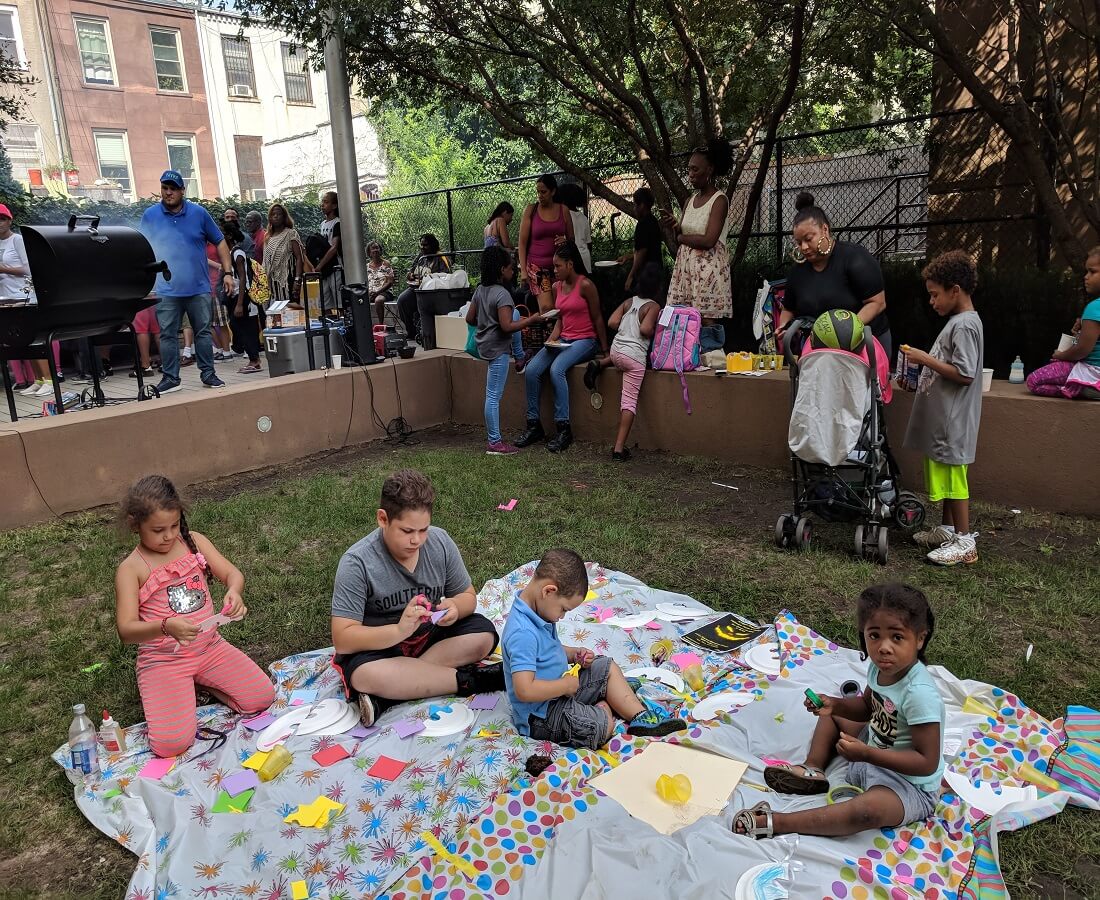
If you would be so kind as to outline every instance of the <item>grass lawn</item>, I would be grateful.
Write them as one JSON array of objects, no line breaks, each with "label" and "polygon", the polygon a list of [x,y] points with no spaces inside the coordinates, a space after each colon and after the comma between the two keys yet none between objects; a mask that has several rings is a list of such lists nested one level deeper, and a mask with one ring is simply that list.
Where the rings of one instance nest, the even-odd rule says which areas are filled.
[{"label": "grass lawn", "polygon": [[[1100,633],[1100,522],[978,506],[975,514],[982,560],[975,566],[940,569],[927,565],[915,548],[895,543],[887,569],[852,559],[850,527],[818,528],[819,548],[800,557],[779,553],[772,544],[773,522],[791,501],[782,473],[741,469],[726,463],[645,453],[626,465],[612,465],[605,451],[577,446],[561,457],[535,450],[510,458],[484,457],[481,432],[447,431],[421,432],[409,446],[373,445],[193,489],[192,524],[245,572],[249,617],[225,633],[263,666],[292,652],[329,645],[329,600],[336,564],[346,547],[372,529],[382,477],[398,466],[417,466],[434,480],[439,497],[434,522],[450,531],[462,550],[476,588],[555,545],[573,546],[587,559],[633,574],[655,587],[683,591],[714,607],[766,618],[787,607],[809,626],[849,646],[856,645],[853,604],[863,586],[885,578],[905,579],[927,591],[939,620],[929,656],[963,678],[981,679],[1013,691],[1049,719],[1061,715],[1068,703],[1098,704],[1100,671],[1089,637]],[[96,713],[105,706],[124,724],[142,719],[134,672],[135,648],[120,646],[114,628],[113,572],[133,542],[113,529],[111,510],[0,534],[0,764],[0,896],[121,898],[136,858],[94,830],[76,810],[68,781],[47,757],[65,738],[73,703],[84,702]],[[1051,821],[1000,838],[1000,857],[1013,894],[1018,897],[1100,897],[1100,816],[1071,808]],[[497,503],[518,497],[515,512],[498,512]],[[711,480],[740,486],[739,492],[713,486]],[[1030,664],[1024,661],[1027,644],[1035,644]]]}]

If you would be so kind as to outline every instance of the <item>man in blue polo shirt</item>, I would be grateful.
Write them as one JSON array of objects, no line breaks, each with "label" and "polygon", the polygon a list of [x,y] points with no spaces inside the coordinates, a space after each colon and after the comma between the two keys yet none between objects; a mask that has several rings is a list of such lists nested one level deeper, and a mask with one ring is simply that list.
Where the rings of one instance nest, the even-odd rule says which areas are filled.
[{"label": "man in blue polo shirt", "polygon": [[186,313],[194,331],[195,351],[203,385],[210,387],[223,387],[224,383],[215,373],[210,329],[211,300],[206,249],[207,241],[217,246],[227,296],[233,293],[232,263],[227,243],[209,213],[201,206],[184,199],[185,182],[179,171],[167,170],[161,176],[161,204],[149,207],[143,214],[139,229],[151,244],[156,258],[167,262],[171,275],[170,282],[158,274],[154,291],[158,297],[156,312],[160,333],[161,364],[163,376],[157,387],[160,395],[180,390],[178,335],[182,317]]}]

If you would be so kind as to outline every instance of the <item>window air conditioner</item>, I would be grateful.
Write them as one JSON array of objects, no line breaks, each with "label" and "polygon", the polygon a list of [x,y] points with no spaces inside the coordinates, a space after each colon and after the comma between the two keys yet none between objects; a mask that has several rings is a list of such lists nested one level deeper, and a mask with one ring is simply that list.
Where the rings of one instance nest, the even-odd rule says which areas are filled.
[{"label": "window air conditioner", "polygon": [[253,91],[250,85],[244,84],[232,84],[230,87],[230,95],[234,97],[253,97]]}]

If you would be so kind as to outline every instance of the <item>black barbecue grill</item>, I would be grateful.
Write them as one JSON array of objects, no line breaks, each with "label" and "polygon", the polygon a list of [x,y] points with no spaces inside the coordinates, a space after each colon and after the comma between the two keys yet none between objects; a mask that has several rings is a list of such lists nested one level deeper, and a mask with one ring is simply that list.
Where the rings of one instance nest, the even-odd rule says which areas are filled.
[{"label": "black barbecue grill", "polygon": [[[156,303],[156,297],[149,296],[159,272],[172,277],[165,262],[156,260],[149,241],[135,229],[122,226],[99,227],[99,216],[71,216],[67,226],[21,226],[37,303],[5,304],[0,297],[0,366],[12,421],[17,419],[12,384],[6,362],[15,359],[50,359],[52,342],[85,338],[95,345],[127,342],[133,347],[138,394],[136,399],[145,399],[149,393],[143,383],[140,362],[131,322],[138,312]],[[97,367],[93,365],[92,403],[104,404]],[[63,412],[61,387],[50,364],[57,411]]]}]

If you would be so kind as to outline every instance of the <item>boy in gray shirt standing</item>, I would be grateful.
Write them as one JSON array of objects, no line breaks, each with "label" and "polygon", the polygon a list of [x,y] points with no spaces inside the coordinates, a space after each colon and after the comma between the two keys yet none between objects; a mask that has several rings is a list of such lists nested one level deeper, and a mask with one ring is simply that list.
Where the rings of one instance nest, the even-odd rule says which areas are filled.
[{"label": "boy in gray shirt standing", "polygon": [[982,324],[970,297],[978,284],[974,261],[962,251],[950,251],[933,259],[922,272],[933,309],[941,316],[951,317],[928,353],[905,346],[901,348],[910,360],[922,366],[904,445],[923,454],[926,488],[932,502],[943,501],[942,525],[913,535],[916,543],[929,550],[927,560],[943,566],[977,562],[976,534],[970,533],[968,467],[974,460],[981,413],[984,337]]},{"label": "boy in gray shirt standing", "polygon": [[459,550],[445,530],[430,525],[435,492],[427,477],[415,470],[401,470],[384,481],[377,518],[379,528],[349,548],[340,561],[334,585],[331,624],[336,666],[341,672],[349,697],[358,699],[362,723],[369,726],[393,702],[450,694],[463,696],[505,689],[501,664],[479,667],[477,663],[495,650],[498,638],[492,622],[475,612],[476,595]]}]

